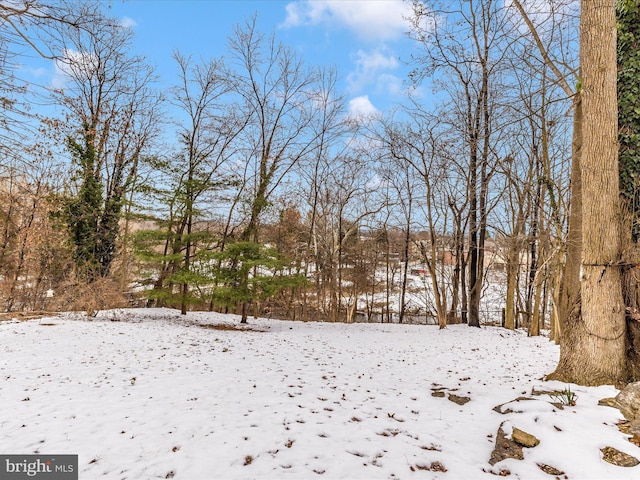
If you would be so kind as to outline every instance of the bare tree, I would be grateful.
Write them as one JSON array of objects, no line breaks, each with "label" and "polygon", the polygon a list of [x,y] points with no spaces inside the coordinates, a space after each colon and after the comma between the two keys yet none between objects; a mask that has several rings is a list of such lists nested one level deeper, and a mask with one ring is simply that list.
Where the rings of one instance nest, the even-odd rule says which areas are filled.
[{"label": "bare tree", "polygon": [[221,60],[191,67],[189,59],[176,53],[175,58],[180,70],[180,84],[174,91],[174,104],[185,113],[188,119],[186,124],[180,128],[178,134],[182,149],[179,155],[184,167],[179,183],[178,191],[181,195],[184,206],[183,214],[173,240],[183,251],[183,265],[181,308],[181,313],[186,315],[188,303],[190,268],[195,243],[193,226],[195,217],[198,211],[196,202],[204,195],[217,188],[220,189],[229,184],[229,179],[225,177],[221,171],[224,164],[233,154],[233,142],[246,126],[247,118],[237,118],[228,105],[224,105],[224,98],[231,90],[228,75]]},{"label": "bare tree", "polygon": [[[309,210],[307,221],[308,232],[306,236],[306,260],[304,264],[304,277],[310,277],[310,267],[317,263],[319,253],[316,232],[321,192],[331,170],[332,159],[343,158],[343,154],[347,151],[355,133],[352,125],[345,116],[344,100],[337,92],[337,74],[335,70],[320,70],[319,75],[319,83],[315,94],[311,100],[319,106],[318,119],[310,125],[314,132],[316,144],[311,155],[301,160],[296,171],[302,181],[298,183],[298,196],[306,200],[306,206]],[[302,302],[302,312],[303,318],[308,319],[308,297],[306,290]]]},{"label": "bare tree", "polygon": [[230,40],[229,48],[234,70],[233,80],[243,114],[249,118],[248,125],[243,134],[244,149],[243,154],[246,160],[254,169],[253,186],[249,203],[249,217],[242,235],[244,240],[254,241],[258,239],[260,217],[272,194],[295,165],[317,147],[318,129],[312,128],[324,106],[313,101],[319,87],[318,71],[307,68],[292,49],[278,42],[274,36],[266,37],[257,31],[255,16],[242,27],[238,26]]},{"label": "bare tree", "polygon": [[382,204],[374,199],[376,188],[375,184],[371,183],[373,174],[363,157],[354,154],[340,158],[332,158],[327,165],[326,175],[321,178],[322,182],[317,185],[318,193],[312,243],[316,252],[314,257],[317,288],[318,308],[332,321],[339,320],[345,306],[354,309],[359,294],[364,292],[364,284],[347,280],[353,265],[353,252],[360,241],[360,232],[366,221],[382,208]]},{"label": "bare tree", "polygon": [[55,205],[52,201],[56,185],[52,182],[51,173],[55,171],[54,167],[41,156],[39,161],[27,172],[23,171],[21,161],[15,161],[19,165],[4,164],[0,170],[0,226],[1,233],[0,248],[0,291],[6,311],[44,309],[47,298],[44,292],[62,285],[69,272],[71,258],[65,245],[64,236],[57,230],[51,214],[55,211]]},{"label": "bare tree", "polygon": [[[446,147],[440,136],[438,120],[415,103],[413,108],[405,112],[410,120],[385,125],[380,139],[392,160],[403,169],[408,169],[419,179],[419,183],[411,184],[408,179],[406,188],[410,189],[419,185],[417,191],[411,193],[403,191],[402,196],[414,195],[417,203],[422,205],[422,216],[427,235],[426,242],[420,240],[415,242],[428,269],[431,289],[434,298],[436,314],[440,328],[445,328],[447,324],[447,288],[444,281],[443,262],[441,239],[447,226],[444,220],[448,210],[445,191],[442,187],[447,183],[447,174]],[[408,223],[407,232],[412,225],[421,225],[416,217],[412,220],[411,211],[407,210],[405,214]],[[408,256],[409,243],[407,238],[406,255]]]},{"label": "bare tree", "polygon": [[[259,240],[260,220],[272,197],[286,178],[301,161],[309,157],[323,146],[321,139],[326,131],[325,123],[336,121],[328,113],[331,92],[327,92],[327,85],[331,84],[322,70],[308,68],[294,51],[276,40],[275,36],[266,36],[257,31],[255,16],[241,26],[237,26],[229,44],[233,73],[234,91],[239,99],[239,109],[248,119],[248,125],[241,136],[242,150],[240,156],[245,164],[250,182],[244,190],[244,200],[247,207],[247,220],[240,236],[242,241],[255,242]],[[247,305],[243,306],[243,318]]]},{"label": "bare tree", "polygon": [[[506,321],[508,327],[514,327],[514,299],[525,315],[524,319],[531,335],[537,335],[544,321],[547,303],[542,297],[544,293],[558,286],[564,254],[564,234],[568,204],[568,162],[564,161],[570,137],[571,120],[565,120],[568,100],[563,90],[552,81],[549,68],[543,60],[535,55],[537,48],[524,40],[517,44],[510,63],[515,83],[518,87],[508,108],[514,122],[508,129],[510,138],[511,160],[503,166],[508,200],[517,195],[523,201],[510,203],[506,211],[511,213],[511,225],[504,234],[509,240],[507,268],[508,274],[508,295]],[[552,318],[557,318],[557,296],[553,303]],[[520,281],[514,281],[514,276],[521,277]]]},{"label": "bare tree", "polygon": [[[392,220],[398,227],[402,235],[401,249],[399,259],[401,263],[401,273],[398,312],[398,323],[403,323],[407,313],[407,293],[409,286],[409,271],[412,250],[414,229],[417,225],[415,221],[414,212],[420,191],[414,170],[411,164],[391,154],[388,163],[382,170],[381,174],[387,190],[387,194],[384,200],[385,206],[388,211],[388,217],[396,217]],[[395,285],[390,276],[391,268],[389,257],[391,242],[389,228],[390,218],[387,218],[384,223],[385,227],[385,239],[387,246],[386,270],[387,284],[387,297]],[[391,142],[385,142],[388,146]],[[387,309],[389,303],[387,298]]]},{"label": "bare tree", "polygon": [[65,55],[58,47],[58,42],[60,30],[88,31],[93,24],[107,21],[102,13],[99,2],[89,0],[85,1],[57,0],[16,0],[9,2],[3,2],[0,6],[0,147],[14,157],[18,156],[22,162],[27,164],[34,160],[28,155],[24,155],[24,143],[29,143],[36,130],[33,124],[28,121],[33,115],[29,108],[29,96],[38,87],[25,79],[19,77],[18,65],[23,62],[25,56],[34,55],[47,59],[60,59]]},{"label": "bare tree", "polygon": [[[570,8],[562,2],[549,1],[549,13],[536,25],[519,0],[513,0],[512,3],[519,13],[527,28],[533,42],[536,46],[542,61],[552,74],[554,79],[564,92],[567,98],[572,99],[573,117],[571,164],[571,198],[569,214],[568,231],[566,238],[566,258],[557,297],[558,321],[554,326],[554,332],[560,340],[564,324],[571,310],[578,300],[580,287],[579,268],[582,245],[582,183],[580,162],[582,152],[583,132],[582,134],[583,122],[581,96],[579,89],[574,89],[571,84],[578,84],[578,69],[573,59],[564,57],[561,52],[570,51],[568,47],[573,41],[560,33],[568,29],[562,27],[572,20]],[[545,30],[541,33],[543,25]]]},{"label": "bare tree", "polygon": [[[168,161],[154,161],[159,176],[153,197],[164,205],[159,216],[157,205],[151,216],[161,229],[156,235],[144,231],[137,236],[145,256],[154,258],[153,249],[158,236],[162,239],[162,254],[159,258],[160,270],[154,285],[154,296],[172,297],[174,284],[181,288],[179,301],[182,314],[186,314],[190,302],[190,285],[197,282],[198,277],[192,264],[202,249],[213,248],[216,241],[201,227],[196,229],[196,222],[211,218],[215,203],[221,203],[221,193],[226,192],[234,182],[234,175],[228,167],[229,160],[236,154],[234,141],[246,125],[246,117],[238,116],[228,99],[232,87],[226,67],[221,59],[195,64],[187,57],[175,52],[174,57],[179,69],[179,84],[173,88],[170,101],[179,113],[175,121],[178,149],[169,155]],[[145,235],[150,241],[143,248]]]},{"label": "bare tree", "polygon": [[484,255],[490,205],[490,181],[499,158],[500,149],[497,140],[500,130],[496,99],[501,87],[500,78],[502,60],[508,51],[508,32],[511,27],[506,13],[497,1],[473,1],[457,2],[453,7],[447,2],[440,8],[436,8],[437,2],[414,2],[411,35],[420,45],[420,53],[413,58],[417,66],[413,73],[413,79],[419,82],[430,76],[453,101],[450,105],[454,110],[458,121],[451,126],[458,127],[467,150],[468,170],[469,223],[468,298],[469,312],[468,325],[480,326],[480,302],[484,272]]}]

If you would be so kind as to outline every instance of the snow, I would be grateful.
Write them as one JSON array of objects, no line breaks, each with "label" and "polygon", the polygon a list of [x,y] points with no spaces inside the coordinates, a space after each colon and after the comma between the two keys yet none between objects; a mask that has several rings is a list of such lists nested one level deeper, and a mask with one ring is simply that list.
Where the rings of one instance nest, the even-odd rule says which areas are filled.
[{"label": "snow", "polygon": [[[548,395],[531,396],[532,390],[564,390],[568,385],[540,379],[555,367],[560,349],[547,339],[495,327],[471,328],[458,324],[442,330],[428,325],[306,323],[256,319],[245,330],[202,328],[206,325],[238,326],[238,316],[193,312],[184,317],[169,309],[135,309],[104,312],[94,319],[65,315],[21,322],[0,322],[0,453],[79,454],[80,479],[143,479],[170,478],[190,480],[263,478],[322,479],[375,479],[379,478],[462,479],[492,478],[506,470],[516,479],[551,479],[536,464],[550,464],[571,479],[640,479],[640,467],[617,467],[604,462],[600,449],[608,445],[640,458],[640,452],[615,425],[622,417],[616,409],[597,405],[599,399],[617,395],[614,386],[594,387],[569,386],[578,396],[575,407],[554,408]],[[515,425],[540,439],[538,447],[524,449],[524,460],[508,459],[491,466],[488,462],[495,443],[496,432],[501,423],[508,436]],[[447,398],[450,393],[471,399],[461,406]],[[492,409],[505,403],[514,413],[500,414]],[[431,396],[436,390],[446,393],[444,397]],[[534,399],[516,402],[521,395]]]}]

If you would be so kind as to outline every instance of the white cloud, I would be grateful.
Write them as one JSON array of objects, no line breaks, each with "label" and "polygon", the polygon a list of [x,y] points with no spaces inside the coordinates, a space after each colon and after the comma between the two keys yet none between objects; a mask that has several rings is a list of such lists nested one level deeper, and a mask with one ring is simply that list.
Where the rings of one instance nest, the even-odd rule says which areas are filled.
[{"label": "white cloud", "polygon": [[383,88],[390,77],[394,77],[388,71],[396,69],[399,65],[397,58],[380,49],[369,52],[359,50],[356,55],[355,66],[355,70],[348,75],[346,80],[348,90],[354,94],[364,90],[367,86],[375,84],[381,92],[387,91],[392,94],[395,88],[387,90]]},{"label": "white cloud", "polygon": [[359,119],[365,117],[371,117],[376,115],[380,113],[378,109],[373,105],[369,99],[368,95],[363,95],[350,100],[348,106],[348,116],[354,119]]},{"label": "white cloud", "polygon": [[88,53],[84,53],[69,49],[66,49],[63,53],[60,59],[54,60],[54,74],[49,85],[55,89],[60,89],[64,88],[72,77],[86,78],[90,78],[94,75],[98,68],[95,56]]},{"label": "white cloud", "polygon": [[357,64],[365,71],[371,71],[381,69],[395,69],[398,65],[398,60],[394,57],[389,55],[385,55],[382,51],[378,50],[369,53],[359,50],[357,54],[358,56]]},{"label": "white cloud", "polygon": [[403,84],[403,80],[399,77],[392,74],[385,73],[380,75],[377,79],[376,83],[377,89],[380,92],[388,93],[395,96],[405,93],[406,89]]},{"label": "white cloud", "polygon": [[136,21],[129,17],[125,16],[121,18],[120,22],[120,26],[127,28],[133,28],[137,26],[138,25]]},{"label": "white cloud", "polygon": [[59,60],[54,60],[54,73],[50,83],[50,87],[54,89],[63,89],[68,82],[69,77],[68,72],[68,66],[63,62]]},{"label": "white cloud", "polygon": [[374,41],[395,39],[408,30],[408,23],[406,17],[411,16],[411,4],[402,0],[297,0],[286,5],[287,16],[282,26],[286,28],[308,25],[319,25],[345,27],[351,30],[363,39]]}]

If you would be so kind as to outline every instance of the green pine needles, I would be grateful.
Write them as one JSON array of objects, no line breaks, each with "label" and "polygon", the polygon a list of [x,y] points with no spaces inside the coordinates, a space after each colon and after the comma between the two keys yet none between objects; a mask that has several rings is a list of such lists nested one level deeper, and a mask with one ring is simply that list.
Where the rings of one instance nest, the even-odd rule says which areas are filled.
[{"label": "green pine needles", "polygon": [[[220,305],[231,306],[265,300],[285,289],[300,286],[306,283],[304,276],[288,273],[288,261],[276,250],[257,243],[244,241],[230,244],[223,252],[219,252],[212,255],[216,262],[214,273],[215,288],[212,293],[213,302]],[[246,309],[243,309],[243,320],[246,320]]]},{"label": "green pine needles", "polygon": [[[154,288],[147,291],[147,298],[158,301],[162,305],[176,305],[185,301],[188,305],[203,304],[234,309],[273,297],[283,290],[304,285],[307,281],[304,276],[290,273],[290,263],[278,250],[253,242],[235,242],[227,244],[223,251],[217,251],[212,247],[217,242],[208,232],[198,232],[191,235],[189,242],[196,247],[188,265],[184,261],[183,250],[187,239],[184,235],[171,238],[171,234],[166,230],[145,230],[137,233],[135,240],[135,249],[137,257],[145,266],[147,276],[154,284]],[[188,285],[188,297],[184,298],[184,285]],[[243,316],[246,321],[246,308],[242,308]]]}]

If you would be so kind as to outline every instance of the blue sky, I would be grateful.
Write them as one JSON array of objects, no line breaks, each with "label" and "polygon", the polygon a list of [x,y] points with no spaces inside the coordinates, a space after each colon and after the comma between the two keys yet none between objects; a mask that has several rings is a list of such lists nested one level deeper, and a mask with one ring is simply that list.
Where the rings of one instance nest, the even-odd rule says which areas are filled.
[{"label": "blue sky", "polygon": [[401,0],[128,0],[112,0],[110,12],[135,31],[135,52],[143,55],[156,66],[162,82],[168,85],[175,81],[177,70],[171,54],[176,49],[184,54],[205,60],[225,54],[227,40],[235,25],[243,23],[246,18],[257,12],[259,29],[266,33],[274,32],[281,41],[299,51],[308,65],[336,65],[340,79],[340,84],[350,109],[360,113],[386,110],[399,100],[401,91],[406,88],[408,66],[403,62],[409,59],[411,43],[406,37],[407,23],[402,17],[409,14],[409,5]]}]

